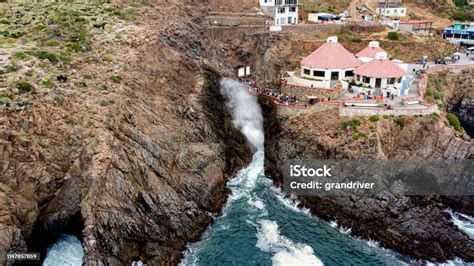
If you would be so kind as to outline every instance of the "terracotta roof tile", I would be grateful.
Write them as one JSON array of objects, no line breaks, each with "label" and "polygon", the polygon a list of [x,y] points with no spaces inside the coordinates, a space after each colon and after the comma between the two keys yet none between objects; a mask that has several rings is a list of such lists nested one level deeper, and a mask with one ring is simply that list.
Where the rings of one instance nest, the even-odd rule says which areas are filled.
[{"label": "terracotta roof tile", "polygon": [[380,78],[390,78],[401,77],[405,75],[406,71],[404,70],[396,64],[387,59],[379,60],[381,59],[376,59],[364,64],[356,69],[354,72],[355,74],[369,77]]},{"label": "terracotta roof tile", "polygon": [[355,68],[363,63],[358,59],[350,52],[343,47],[340,43],[336,42],[326,42],[312,53],[301,61],[301,65],[306,67],[328,69],[338,69]]}]

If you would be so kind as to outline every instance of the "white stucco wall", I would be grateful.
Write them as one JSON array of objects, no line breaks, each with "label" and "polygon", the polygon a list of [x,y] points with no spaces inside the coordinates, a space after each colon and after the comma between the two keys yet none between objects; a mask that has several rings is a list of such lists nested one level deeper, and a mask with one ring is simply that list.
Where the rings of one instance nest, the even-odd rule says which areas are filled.
[{"label": "white stucco wall", "polygon": [[[355,77],[346,77],[345,74],[346,71],[354,71],[354,69],[320,69],[316,68],[302,67],[301,70],[301,77],[306,78],[307,78],[308,82],[313,82],[315,87],[326,88],[331,88],[331,73],[334,72],[339,72],[339,79],[337,80],[351,80]],[[324,71],[326,76],[322,77],[313,76],[313,71]],[[304,73],[304,69],[308,69],[312,72],[309,76]],[[318,83],[318,86],[314,84]],[[316,80],[311,80],[313,79],[318,79]],[[321,80],[322,81],[317,81],[317,80]]]},{"label": "white stucco wall", "polygon": [[406,15],[406,8],[404,7],[400,7],[398,8],[376,8],[376,12],[377,14],[389,17],[405,17]]}]

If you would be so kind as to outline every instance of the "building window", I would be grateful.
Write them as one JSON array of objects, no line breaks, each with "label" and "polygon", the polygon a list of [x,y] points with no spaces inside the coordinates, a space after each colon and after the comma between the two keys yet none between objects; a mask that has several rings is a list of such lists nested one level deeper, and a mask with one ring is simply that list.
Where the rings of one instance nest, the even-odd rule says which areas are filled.
[{"label": "building window", "polygon": [[398,13],[398,10],[396,9],[395,8],[394,13]]},{"label": "building window", "polygon": [[280,14],[284,14],[285,12],[285,8],[278,8],[278,13]]},{"label": "building window", "polygon": [[289,10],[289,12],[294,13],[296,12],[296,7],[290,7]]},{"label": "building window", "polygon": [[458,38],[457,39],[461,38],[461,34],[455,33],[454,36],[454,38]]},{"label": "building window", "polygon": [[303,73],[306,75],[311,75],[311,73],[310,69],[303,69]]},{"label": "building window", "polygon": [[399,79],[398,77],[397,83],[401,83],[402,79],[401,76]]},{"label": "building window", "polygon": [[364,75],[363,79],[363,83],[367,83],[366,84],[370,83],[370,78],[369,77],[365,77]]},{"label": "building window", "polygon": [[345,72],[345,77],[354,77],[354,71],[352,70],[348,71]]},{"label": "building window", "polygon": [[325,72],[323,71],[313,71],[313,76],[318,77],[325,77]]},{"label": "building window", "polygon": [[403,9],[399,12],[403,14],[404,12],[405,14],[405,10]]},{"label": "building window", "polygon": [[395,84],[395,80],[397,79],[393,78],[389,78],[387,82],[388,85],[392,85]]}]

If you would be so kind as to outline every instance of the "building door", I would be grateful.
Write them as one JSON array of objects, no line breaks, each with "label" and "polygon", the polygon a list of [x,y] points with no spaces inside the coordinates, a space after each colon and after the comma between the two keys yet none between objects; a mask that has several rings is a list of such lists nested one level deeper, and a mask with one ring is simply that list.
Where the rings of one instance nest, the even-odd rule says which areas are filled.
[{"label": "building door", "polygon": [[381,88],[381,79],[380,78],[376,78],[375,87],[376,88]]},{"label": "building door", "polygon": [[331,72],[331,81],[335,81],[339,80],[339,72]]}]

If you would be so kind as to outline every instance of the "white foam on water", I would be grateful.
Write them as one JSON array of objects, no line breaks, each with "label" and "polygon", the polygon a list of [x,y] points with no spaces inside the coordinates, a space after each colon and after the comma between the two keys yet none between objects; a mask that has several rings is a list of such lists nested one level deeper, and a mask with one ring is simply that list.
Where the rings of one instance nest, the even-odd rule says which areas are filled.
[{"label": "white foam on water", "polygon": [[292,194],[289,196],[285,196],[281,189],[272,185],[270,188],[274,193],[274,194],[278,200],[279,201],[286,207],[291,210],[296,212],[305,214],[311,217],[316,218],[311,213],[309,209],[304,207],[299,207],[300,202],[298,200],[296,196]]},{"label": "white foam on water", "polygon": [[347,235],[351,233],[352,231],[352,229],[348,227],[348,228],[341,226],[339,228],[339,232],[343,233],[341,234],[345,234]]},{"label": "white foam on water", "polygon": [[284,236],[280,234],[278,225],[275,221],[265,220],[260,220],[260,226],[257,233],[257,242],[256,246],[261,250],[265,252],[274,253],[272,260],[273,265],[323,265],[322,261],[314,254],[313,248],[305,244],[300,243],[296,243]]},{"label": "white foam on water", "polygon": [[[463,261],[463,260],[459,258],[454,258],[456,259],[446,261],[445,263],[438,263],[426,262],[426,266],[459,266],[474,265],[471,263],[467,263]],[[414,262],[413,264],[415,264]],[[419,265],[419,262],[418,263]]]},{"label": "white foam on water", "polygon": [[380,246],[379,242],[372,240],[367,240],[366,242],[368,246],[375,248],[380,248]]},{"label": "white foam on water", "polygon": [[70,266],[81,266],[84,253],[82,245],[79,239],[74,236],[64,234],[60,236],[58,241],[50,246],[47,250],[47,254],[43,264],[43,266],[61,266],[65,265]]},{"label": "white foam on water", "polygon": [[465,214],[454,212],[454,211],[450,209],[446,209],[445,211],[449,213],[451,217],[451,221],[462,231],[466,233],[469,237],[469,238],[474,239],[474,217]]}]

